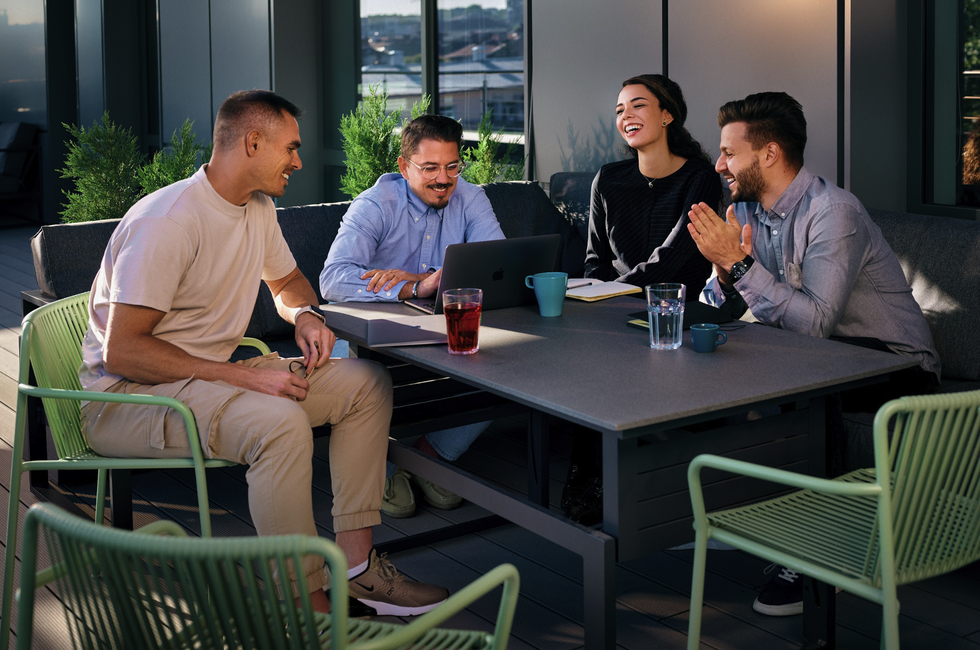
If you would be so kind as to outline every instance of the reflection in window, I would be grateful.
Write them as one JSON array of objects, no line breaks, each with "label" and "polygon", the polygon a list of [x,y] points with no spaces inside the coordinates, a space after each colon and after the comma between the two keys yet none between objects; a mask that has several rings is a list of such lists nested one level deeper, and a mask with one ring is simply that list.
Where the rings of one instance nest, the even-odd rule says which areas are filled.
[{"label": "reflection in window", "polygon": [[46,126],[45,55],[43,3],[18,0],[0,0],[0,122],[30,122],[42,127]]},{"label": "reflection in window", "polygon": [[480,3],[469,0],[439,0],[439,66],[439,111],[460,120],[465,131],[475,131],[485,113],[490,112],[494,129],[512,133],[524,133],[524,59],[523,0],[484,0]]},{"label": "reflection in window", "polygon": [[361,0],[361,56],[362,60],[361,97],[367,96],[371,86],[376,86],[388,94],[388,111],[399,111],[404,119],[410,118],[411,105],[421,99],[421,0]]},{"label": "reflection in window", "polygon": [[517,135],[524,132],[524,59],[523,0],[361,0],[361,95],[366,95],[370,86],[377,86],[389,93],[388,110],[400,110],[403,118],[409,117],[412,104],[420,100],[422,87],[421,2],[434,2],[438,19],[438,59],[435,63],[438,88],[429,90],[435,96],[431,110],[460,120],[465,130],[475,132],[483,115],[491,110],[493,128]]},{"label": "reflection in window", "polygon": [[960,132],[963,139],[962,152],[962,182],[959,205],[980,206],[980,0],[964,0],[962,14],[962,59],[961,91],[959,95],[962,99]]}]

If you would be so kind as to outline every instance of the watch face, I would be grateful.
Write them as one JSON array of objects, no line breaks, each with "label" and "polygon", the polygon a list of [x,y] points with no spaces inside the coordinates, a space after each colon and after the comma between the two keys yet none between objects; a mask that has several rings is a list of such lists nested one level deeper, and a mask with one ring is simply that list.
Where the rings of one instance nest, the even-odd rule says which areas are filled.
[{"label": "watch face", "polygon": [[736,281],[742,277],[747,271],[747,266],[741,261],[734,263],[730,272],[730,278]]}]

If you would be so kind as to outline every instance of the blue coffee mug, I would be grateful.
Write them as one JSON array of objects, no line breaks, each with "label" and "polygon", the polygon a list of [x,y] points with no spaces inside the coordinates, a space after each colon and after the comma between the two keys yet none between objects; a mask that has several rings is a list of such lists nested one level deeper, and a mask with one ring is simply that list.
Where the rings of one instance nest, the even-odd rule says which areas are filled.
[{"label": "blue coffee mug", "polygon": [[563,303],[567,287],[567,274],[562,272],[545,272],[526,276],[525,283],[527,287],[533,289],[538,303],[540,315],[544,317],[556,317],[561,315]]},{"label": "blue coffee mug", "polygon": [[727,333],[720,331],[718,324],[693,324],[690,329],[693,347],[695,352],[704,353],[709,353],[714,352],[716,347],[727,342]]}]

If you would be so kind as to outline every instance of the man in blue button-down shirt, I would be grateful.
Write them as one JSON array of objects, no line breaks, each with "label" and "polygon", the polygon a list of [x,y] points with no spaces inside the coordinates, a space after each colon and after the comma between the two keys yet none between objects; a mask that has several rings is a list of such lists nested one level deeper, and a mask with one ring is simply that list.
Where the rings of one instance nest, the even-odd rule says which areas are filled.
[{"label": "man in blue button-down shirt", "polygon": [[[914,298],[899,261],[857,197],[802,167],[806,140],[806,123],[800,104],[786,93],[768,92],[725,104],[720,110],[721,144],[716,169],[729,183],[733,202],[724,221],[706,204],[691,206],[689,230],[702,254],[713,263],[714,272],[702,294],[702,300],[740,317],[748,310],[764,324],[812,336],[830,338],[911,357],[919,364],[893,375],[887,383],[841,395],[845,411],[872,411],[892,397],[934,391],[939,382],[940,364],[926,320]],[[771,616],[802,613],[802,576],[783,567],[754,601],[754,610]],[[839,407],[830,412],[828,436],[837,444],[843,436]]]},{"label": "man in blue button-down shirt", "polygon": [[[373,187],[359,195],[348,208],[328,255],[320,279],[321,294],[329,301],[392,301],[433,296],[438,289],[446,246],[459,243],[501,239],[505,238],[483,189],[459,177],[463,167],[460,157],[462,126],[446,116],[424,115],[411,122],[403,129],[398,174],[383,174]],[[460,505],[460,497],[418,477],[414,477],[388,463],[382,512],[394,517],[410,517],[416,510],[409,478],[415,481],[427,503],[438,508],[449,509]],[[490,423],[485,422],[428,434],[419,438],[415,446],[432,455],[455,461]]]},{"label": "man in blue button-down shirt", "polygon": [[462,125],[448,117],[424,115],[409,123],[403,131],[401,154],[398,160],[400,174],[383,174],[374,186],[357,197],[346,212],[319,279],[322,295],[329,301],[394,301],[434,295],[438,288],[446,246],[459,243],[503,239],[503,234],[483,189],[459,177],[462,167],[459,150],[462,137]]}]

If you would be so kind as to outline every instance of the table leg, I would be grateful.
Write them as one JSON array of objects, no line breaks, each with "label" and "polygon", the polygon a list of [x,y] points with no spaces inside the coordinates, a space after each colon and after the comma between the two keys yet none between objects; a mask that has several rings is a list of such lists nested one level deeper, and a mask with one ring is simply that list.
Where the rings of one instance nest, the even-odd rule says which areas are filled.
[{"label": "table leg", "polygon": [[584,614],[584,647],[609,650],[615,650],[616,644],[615,539],[604,536],[600,543],[582,553],[583,563]]},{"label": "table leg", "polygon": [[550,416],[539,411],[535,410],[531,412],[528,424],[528,497],[531,502],[549,508],[549,460],[550,452],[549,429]]},{"label": "table leg", "polygon": [[125,469],[114,469],[109,471],[110,517],[112,527],[128,530],[133,530],[132,486],[131,470]]},{"label": "table leg", "polygon": [[[803,647],[806,649],[835,648],[836,625],[835,588],[811,578],[804,578],[804,622]],[[809,456],[809,471],[811,475],[821,477],[830,476],[832,463],[837,451],[829,448],[830,441],[827,436],[826,397],[819,397],[810,399],[808,408]]]}]

